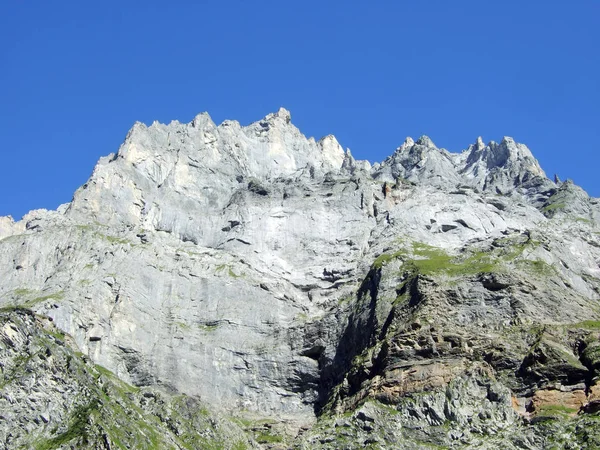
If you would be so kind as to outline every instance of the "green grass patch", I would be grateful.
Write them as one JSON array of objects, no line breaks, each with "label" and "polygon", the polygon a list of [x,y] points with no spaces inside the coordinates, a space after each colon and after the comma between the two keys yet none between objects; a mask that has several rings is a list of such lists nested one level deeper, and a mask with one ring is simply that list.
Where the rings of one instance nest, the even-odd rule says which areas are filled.
[{"label": "green grass patch", "polygon": [[59,300],[64,298],[64,291],[59,291],[57,292],[35,298],[34,301],[37,302],[43,301],[51,299],[55,299]]},{"label": "green grass patch", "polygon": [[254,419],[246,417],[240,416],[236,416],[234,417],[230,417],[230,420],[238,425],[242,428],[248,429],[253,428],[263,427],[266,425],[270,425],[276,423],[275,419],[265,418],[254,418]]},{"label": "green grass patch", "polygon": [[243,428],[248,428],[254,425],[255,421],[242,417],[231,417],[231,419],[230,420],[239,426]]},{"label": "green grass patch", "polygon": [[128,239],[124,238],[105,234],[99,231],[98,232],[98,228],[107,228],[107,226],[96,221],[92,224],[76,225],[76,228],[86,233],[91,233],[95,237],[106,241],[112,244],[134,244]]},{"label": "green grass patch", "polygon": [[257,442],[262,444],[271,443],[279,443],[283,442],[283,437],[279,435],[275,435],[265,432],[261,432],[257,434],[256,438],[255,438]]},{"label": "green grass patch", "polygon": [[41,292],[28,289],[15,289],[12,294],[18,299],[13,300],[12,305],[7,305],[1,310],[8,311],[21,308],[26,309],[30,309],[43,302],[49,300],[62,300],[65,294],[64,291],[58,291],[50,294],[33,296]]},{"label": "green grass patch", "polygon": [[545,277],[558,275],[555,268],[541,260],[530,260],[522,258],[523,252],[528,248],[533,248],[540,243],[529,238],[524,242],[522,236],[517,236],[500,239],[488,251],[480,250],[453,256],[443,249],[419,242],[412,242],[412,252],[402,249],[393,253],[383,253],[376,258],[372,265],[373,269],[380,269],[392,261],[400,258],[404,261],[403,270],[408,270],[425,275],[445,275],[452,278],[464,276],[475,275],[482,273],[495,273],[509,271],[509,264],[516,264],[522,269],[534,274]]},{"label": "green grass patch", "polygon": [[[412,242],[412,257],[408,258],[409,252],[405,250],[400,250],[393,253],[385,253],[378,256],[371,267],[378,269],[383,267],[391,261],[400,258],[404,259],[404,268],[412,269],[412,271],[426,275],[443,274],[453,277],[483,273],[496,272],[501,270],[501,265],[506,259],[515,257],[520,251],[515,251],[504,257],[500,257],[497,253],[480,251],[465,255],[454,256],[449,254],[443,249],[418,242]],[[505,248],[501,252],[506,253]]]},{"label": "green grass patch", "polygon": [[36,450],[49,450],[59,448],[73,441],[79,446],[90,444],[88,429],[90,417],[93,413],[98,411],[99,405],[98,399],[94,399],[89,404],[80,406],[76,408],[71,417],[68,428],[65,432],[51,439],[41,442],[36,445]]},{"label": "green grass patch", "polygon": [[309,318],[309,317],[306,313],[302,312],[300,313],[299,313],[295,316],[295,320],[303,322],[306,322]]},{"label": "green grass patch", "polygon": [[545,405],[541,407],[537,411],[537,415],[560,416],[564,416],[573,414],[577,413],[578,409],[569,407],[563,405],[555,404]]},{"label": "green grass patch", "polygon": [[380,269],[388,263],[398,258],[407,256],[407,252],[404,250],[399,250],[392,254],[384,253],[378,256],[375,260],[372,265],[373,268]]},{"label": "green grass patch", "polygon": [[342,297],[337,300],[338,305],[340,305],[340,306],[351,302],[354,298],[353,296],[344,296],[346,297]]},{"label": "green grass patch", "polygon": [[380,409],[381,409],[392,415],[396,415],[401,414],[399,410],[394,407],[383,403],[379,401],[375,400],[373,403]]},{"label": "green grass patch", "polygon": [[111,371],[103,366],[95,363],[94,368],[99,374],[107,377],[111,379],[112,380],[119,380],[117,376]]},{"label": "green grass patch", "polygon": [[33,358],[37,356],[37,352],[33,354],[25,354],[14,357],[12,366],[8,367],[4,367],[2,373],[0,373],[0,389],[4,389],[4,387],[8,385],[14,381],[19,380],[27,371],[27,365]]},{"label": "green grass patch", "polygon": [[188,330],[190,329],[190,325],[186,323],[178,321],[173,323],[180,328],[184,330]]},{"label": "green grass patch", "polygon": [[232,450],[246,450],[249,448],[247,443],[242,441],[239,441],[232,444]]},{"label": "green grass patch", "polygon": [[131,243],[131,241],[127,239],[108,235],[105,235],[100,233],[96,233],[96,236],[100,237],[105,240],[112,244],[127,244]]},{"label": "green grass patch", "polygon": [[37,292],[29,289],[17,289],[13,291],[14,295],[19,296],[27,296]]},{"label": "green grass patch", "polygon": [[600,330],[600,321],[587,320],[571,325],[566,325],[570,328],[573,327],[577,328],[581,328],[595,330]]},{"label": "green grass patch", "polygon": [[492,253],[480,251],[464,257],[458,256],[451,256],[442,249],[421,243],[413,243],[413,254],[418,257],[411,260],[409,264],[415,267],[417,272],[427,275],[442,273],[452,277],[497,271],[499,261]]},{"label": "green grass patch", "polygon": [[562,202],[558,202],[556,203],[552,203],[543,207],[542,210],[544,212],[549,212],[557,210],[561,210],[565,208],[566,207],[566,203]]},{"label": "green grass patch", "polygon": [[60,341],[64,341],[66,334],[59,329],[57,328],[51,330],[47,329],[46,328],[45,332],[56,339]]},{"label": "green grass patch", "polygon": [[24,303],[25,306],[32,306],[47,300],[62,300],[64,297],[64,291],[59,291],[54,293],[53,293],[42,296],[37,297]]},{"label": "green grass patch", "polygon": [[223,264],[216,266],[215,271],[217,273],[226,273],[229,277],[237,279],[238,278],[242,277],[242,275],[238,274],[235,273],[232,268],[229,264]]},{"label": "green grass patch", "polygon": [[553,276],[557,275],[556,269],[542,260],[531,260],[523,259],[518,261],[517,260],[517,265],[526,271],[534,274],[546,277]]},{"label": "green grass patch", "polygon": [[0,313],[6,313],[15,312],[26,309],[21,306],[15,305],[8,305],[0,307]]},{"label": "green grass patch", "polygon": [[392,301],[392,305],[396,306],[400,306],[405,304],[408,303],[409,299],[410,299],[410,295],[408,292],[404,292],[404,293],[399,295],[394,299]]}]

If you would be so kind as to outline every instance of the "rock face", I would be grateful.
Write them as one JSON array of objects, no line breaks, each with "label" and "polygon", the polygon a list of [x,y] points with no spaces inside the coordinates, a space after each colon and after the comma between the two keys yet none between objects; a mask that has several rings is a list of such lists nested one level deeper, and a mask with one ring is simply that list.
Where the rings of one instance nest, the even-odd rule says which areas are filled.
[{"label": "rock face", "polygon": [[[100,159],[87,183],[76,192],[72,201],[55,211],[34,210],[18,222],[0,217],[0,306],[5,308],[1,381],[16,412],[0,420],[0,437],[6,446],[31,445],[25,434],[54,448],[71,445],[96,447],[104,438],[112,448],[142,445],[143,437],[131,435],[126,443],[111,431],[110,414],[80,413],[96,397],[111,411],[114,393],[100,399],[94,363],[104,368],[111,384],[133,390],[126,407],[141,411],[143,422],[168,424],[167,414],[145,399],[147,391],[161,398],[161,407],[181,416],[179,431],[159,428],[161,447],[204,448],[208,439],[230,445],[311,448],[408,448],[457,447],[547,448],[553,444],[576,447],[600,445],[597,431],[600,310],[600,205],[572,182],[549,181],[528,148],[508,138],[485,145],[481,139],[458,155],[437,148],[429,138],[408,139],[386,161],[374,165],[356,160],[330,135],[318,141],[304,137],[292,124],[290,113],[283,109],[245,127],[231,120],[216,126],[207,114],[199,114],[190,124],[135,124],[117,153]],[[70,339],[52,343],[49,352],[83,352],[76,379],[69,378],[68,364],[51,365],[58,378],[37,390],[54,418],[39,419],[47,408],[30,401],[31,385],[16,381],[29,377],[13,370],[19,355],[38,355],[44,344],[14,344],[12,334],[43,335],[43,316]],[[191,412],[201,403],[215,424],[198,442],[190,430],[209,426]],[[26,374],[48,372],[47,360],[36,357]],[[229,417],[237,421],[230,434],[217,432]],[[79,432],[66,435],[60,429],[77,422]],[[182,411],[172,396],[185,399]]]},{"label": "rock face", "polygon": [[161,448],[168,449],[193,448],[249,448],[258,446],[237,425],[213,414],[209,416],[206,409],[197,399],[176,397],[151,388],[137,388],[122,382],[106,369],[93,363],[85,356],[73,350],[73,342],[46,318],[34,315],[31,311],[18,309],[8,313],[0,313],[0,359],[2,363],[2,395],[0,402],[3,417],[0,429],[0,439],[4,448]]}]

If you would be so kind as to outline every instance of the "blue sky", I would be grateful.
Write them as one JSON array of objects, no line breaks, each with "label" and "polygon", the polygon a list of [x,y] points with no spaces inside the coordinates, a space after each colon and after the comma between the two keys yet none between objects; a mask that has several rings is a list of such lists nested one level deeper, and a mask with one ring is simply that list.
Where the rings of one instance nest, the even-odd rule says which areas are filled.
[{"label": "blue sky", "polygon": [[0,214],[18,217],[33,208],[53,208],[70,200],[75,189],[86,181],[99,157],[115,151],[134,121],[190,121],[198,112],[208,111],[216,122],[233,118],[246,125],[283,106],[292,111],[292,120],[305,134],[318,137],[331,133],[358,158],[381,161],[409,136],[429,135],[437,145],[455,152],[464,149],[481,134],[486,142],[508,135],[529,146],[549,176],[570,177],[594,196],[600,196],[598,177],[600,130],[600,1],[513,1],[493,2],[432,0],[419,2],[380,1],[226,2],[188,1],[80,1],[12,0],[0,5]]}]

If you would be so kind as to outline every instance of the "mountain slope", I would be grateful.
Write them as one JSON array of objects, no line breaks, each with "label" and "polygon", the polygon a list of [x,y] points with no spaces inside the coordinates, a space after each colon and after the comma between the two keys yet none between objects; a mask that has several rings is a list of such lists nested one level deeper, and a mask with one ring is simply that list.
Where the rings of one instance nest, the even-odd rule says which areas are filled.
[{"label": "mountain slope", "polygon": [[572,183],[549,181],[528,148],[508,138],[485,145],[481,139],[459,155],[437,148],[429,138],[408,139],[386,161],[374,165],[356,160],[330,135],[318,141],[306,138],[292,125],[290,113],[283,109],[245,128],[231,120],[217,126],[203,113],[188,124],[135,124],[117,153],[101,159],[87,183],[58,211],[32,211],[19,222],[0,217],[0,306],[28,308],[51,319],[89,359],[134,386],[197,397],[219,414],[278,421],[284,445],[340,447],[342,440],[348,445],[392,445],[497,446],[500,441],[517,448],[547,448],[550,438],[597,439],[579,432],[576,424],[594,420],[597,399],[600,235],[598,202]]},{"label": "mountain slope", "polygon": [[95,365],[86,357],[72,348],[68,338],[43,316],[36,316],[28,310],[16,309],[0,312],[0,326],[2,377],[0,381],[3,393],[0,403],[3,412],[0,440],[5,448],[30,448],[43,449],[66,448],[145,448],[168,449],[229,448],[234,449],[249,448],[254,444],[237,425],[210,412],[195,398],[169,395],[153,389],[139,389],[124,383],[103,367]]}]

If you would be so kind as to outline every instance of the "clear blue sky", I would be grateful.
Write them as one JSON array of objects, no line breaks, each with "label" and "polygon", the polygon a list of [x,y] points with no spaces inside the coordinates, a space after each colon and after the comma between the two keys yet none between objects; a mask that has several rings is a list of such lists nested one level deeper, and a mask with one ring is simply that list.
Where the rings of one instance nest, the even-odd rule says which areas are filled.
[{"label": "clear blue sky", "polygon": [[292,120],[305,134],[319,137],[331,133],[358,158],[380,161],[390,154],[408,136],[429,135],[437,145],[455,152],[465,148],[481,134],[486,142],[508,135],[529,146],[549,176],[570,177],[592,195],[600,196],[598,173],[600,166],[600,4],[597,0],[559,1],[332,1],[134,1],[13,0],[0,2],[0,215],[19,217],[31,208],[53,208],[70,200],[75,189],[86,181],[99,157],[115,151],[134,121],[190,121],[198,112],[208,111],[217,123],[229,118],[248,124],[283,106],[292,111]]}]

